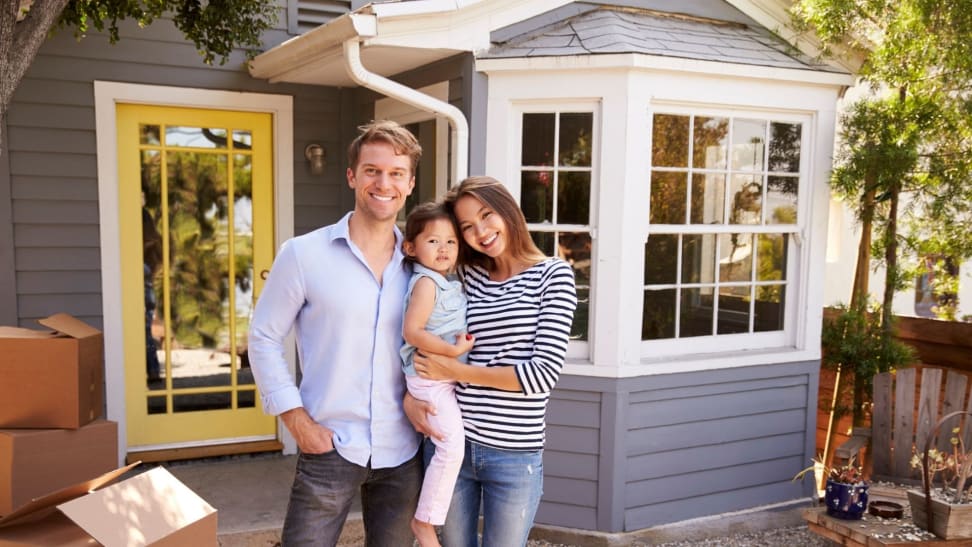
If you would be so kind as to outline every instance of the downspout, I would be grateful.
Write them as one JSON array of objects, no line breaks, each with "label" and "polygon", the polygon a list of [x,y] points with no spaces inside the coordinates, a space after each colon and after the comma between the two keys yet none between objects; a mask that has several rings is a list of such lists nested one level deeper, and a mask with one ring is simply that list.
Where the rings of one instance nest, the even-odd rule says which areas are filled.
[{"label": "downspout", "polygon": [[344,57],[348,74],[357,84],[420,109],[447,118],[452,129],[451,144],[453,157],[452,174],[452,183],[457,184],[468,175],[468,153],[469,133],[468,124],[462,112],[451,104],[437,99],[377,74],[370,72],[362,65],[360,55],[360,45],[357,37],[343,42]]}]

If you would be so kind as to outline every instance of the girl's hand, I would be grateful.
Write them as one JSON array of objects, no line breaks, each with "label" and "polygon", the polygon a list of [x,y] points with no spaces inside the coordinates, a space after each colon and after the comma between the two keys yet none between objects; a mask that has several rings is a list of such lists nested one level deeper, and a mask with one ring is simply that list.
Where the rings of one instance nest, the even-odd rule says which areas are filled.
[{"label": "girl's hand", "polygon": [[461,333],[456,336],[456,342],[455,346],[456,350],[454,357],[458,357],[472,350],[475,342],[474,338],[471,334],[465,333]]},{"label": "girl's hand", "polygon": [[417,351],[414,355],[413,360],[414,367],[419,376],[425,379],[433,380],[458,381],[458,368],[463,365],[454,358],[432,353],[427,354],[423,354]]}]

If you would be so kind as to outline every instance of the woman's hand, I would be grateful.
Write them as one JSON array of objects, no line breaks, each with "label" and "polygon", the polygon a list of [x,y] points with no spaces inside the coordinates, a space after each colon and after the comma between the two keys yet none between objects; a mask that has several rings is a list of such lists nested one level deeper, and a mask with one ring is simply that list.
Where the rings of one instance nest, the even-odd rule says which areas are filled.
[{"label": "woman's hand", "polygon": [[441,431],[434,429],[428,419],[429,415],[436,415],[436,407],[431,403],[417,399],[411,395],[411,393],[406,392],[403,402],[403,408],[406,415],[416,431],[426,436],[429,436],[441,441],[445,439]]},{"label": "woman's hand", "polygon": [[421,378],[432,380],[459,381],[459,372],[464,365],[454,358],[438,354],[432,353],[424,354],[417,351],[414,355],[413,360],[414,368]]}]

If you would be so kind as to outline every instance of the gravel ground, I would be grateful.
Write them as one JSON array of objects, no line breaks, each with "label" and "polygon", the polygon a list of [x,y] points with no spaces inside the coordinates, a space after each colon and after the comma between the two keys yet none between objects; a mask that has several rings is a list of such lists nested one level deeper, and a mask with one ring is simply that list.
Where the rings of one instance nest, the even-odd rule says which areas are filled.
[{"label": "gravel ground", "polygon": [[[656,545],[669,547],[711,546],[728,547],[833,547],[837,544],[814,534],[808,530],[806,525],[794,527],[775,529],[765,531],[710,538],[702,540],[671,542]],[[528,547],[585,547],[578,545],[558,544],[540,540],[532,540],[528,543]],[[650,544],[635,542],[630,547],[643,547]]]}]

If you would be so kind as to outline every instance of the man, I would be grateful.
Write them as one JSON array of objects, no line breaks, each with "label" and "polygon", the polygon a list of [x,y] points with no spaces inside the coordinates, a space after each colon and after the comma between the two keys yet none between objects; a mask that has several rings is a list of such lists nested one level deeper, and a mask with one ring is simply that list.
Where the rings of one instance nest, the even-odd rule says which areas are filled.
[{"label": "man", "polygon": [[[414,186],[414,175],[422,149],[412,134],[394,122],[377,122],[365,126],[349,148],[348,183],[355,195],[355,208],[337,223],[290,240],[280,250],[255,309],[249,339],[251,367],[267,413],[279,416],[298,444],[300,454],[282,535],[284,545],[336,545],[354,496],[360,491],[367,546],[383,547],[413,545],[410,524],[422,482],[422,463],[418,454],[419,438],[401,408],[405,389],[399,353],[402,342],[403,300],[410,274],[401,254],[401,235],[394,222]],[[296,332],[302,379],[298,389],[284,359],[284,339],[293,326]]]}]

